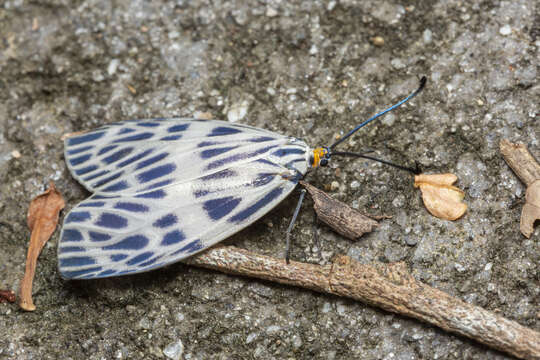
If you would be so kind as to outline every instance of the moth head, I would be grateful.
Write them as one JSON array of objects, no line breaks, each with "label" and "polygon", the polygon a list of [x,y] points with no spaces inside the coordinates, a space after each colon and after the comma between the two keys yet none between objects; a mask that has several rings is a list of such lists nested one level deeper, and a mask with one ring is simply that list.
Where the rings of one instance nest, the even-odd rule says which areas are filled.
[{"label": "moth head", "polygon": [[313,149],[312,155],[310,157],[310,161],[311,165],[313,168],[318,167],[322,167],[327,166],[330,158],[330,150],[326,147],[321,147]]}]

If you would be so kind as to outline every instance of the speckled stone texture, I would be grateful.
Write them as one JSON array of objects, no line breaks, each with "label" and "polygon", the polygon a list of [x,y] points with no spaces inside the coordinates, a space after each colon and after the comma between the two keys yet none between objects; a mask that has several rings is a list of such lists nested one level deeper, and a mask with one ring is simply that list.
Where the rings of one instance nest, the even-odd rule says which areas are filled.
[{"label": "speckled stone texture", "polygon": [[[467,214],[455,223],[436,219],[427,212],[409,174],[365,160],[333,159],[330,167],[311,175],[308,180],[337,198],[370,213],[393,215],[375,231],[353,243],[320,226],[319,242],[314,240],[312,202],[306,201],[294,231],[293,259],[326,265],[336,254],[346,254],[363,263],[405,261],[418,280],[540,331],[539,226],[528,241],[519,232],[519,219],[525,188],[501,158],[497,145],[502,138],[526,144],[535,156],[540,157],[538,60],[540,44],[540,18],[536,1],[297,1],[207,1],[3,0],[0,7],[0,288],[18,290],[23,271],[29,232],[26,226],[27,203],[52,179],[65,197],[68,209],[89,195],[68,174],[63,160],[61,135],[132,117],[202,116],[240,122],[300,137],[313,145],[326,145],[370,115],[409,94],[423,74],[429,78],[425,91],[409,104],[362,130],[341,148],[348,151],[375,150],[378,157],[410,165],[416,159],[426,172],[455,172],[459,178],[457,186],[466,191]],[[40,256],[34,290],[37,312],[24,314],[14,304],[0,304],[0,359],[399,359],[508,359],[505,355],[433,327],[348,300],[246,278],[233,277],[180,264],[142,275],[85,282],[61,281],[56,268],[57,231]],[[226,242],[272,256],[283,256],[284,234],[298,195],[294,195],[261,220]]]}]

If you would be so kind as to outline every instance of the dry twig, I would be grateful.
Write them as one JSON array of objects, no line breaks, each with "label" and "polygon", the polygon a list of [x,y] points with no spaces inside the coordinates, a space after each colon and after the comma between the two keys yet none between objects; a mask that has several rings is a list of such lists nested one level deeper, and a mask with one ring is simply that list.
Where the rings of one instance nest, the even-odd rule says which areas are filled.
[{"label": "dry twig", "polygon": [[527,185],[526,198],[526,203],[522,210],[520,225],[520,229],[523,235],[528,238],[532,235],[534,229],[533,225],[536,220],[540,220],[540,164],[534,158],[523,144],[514,144],[503,138],[500,143],[500,149],[506,162],[523,182]]},{"label": "dry twig", "polygon": [[323,266],[292,261],[287,265],[284,260],[257,254],[230,246],[210,249],[186,260],[188,264],[232,274],[258,278],[289,285],[299,286],[319,292],[351,298],[392,312],[421,320],[439,327],[450,332],[468,337],[491,347],[523,359],[540,359],[540,334],[515,322],[473,305],[468,304],[441,291],[415,280],[407,270],[404,263],[368,265],[361,264],[345,256],[338,257],[333,264]]}]

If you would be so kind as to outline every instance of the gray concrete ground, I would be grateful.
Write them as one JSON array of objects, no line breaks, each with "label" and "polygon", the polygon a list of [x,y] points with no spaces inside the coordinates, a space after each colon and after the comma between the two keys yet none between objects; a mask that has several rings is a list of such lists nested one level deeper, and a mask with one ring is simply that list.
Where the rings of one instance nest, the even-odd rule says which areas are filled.
[{"label": "gray concrete ground", "polygon": [[[417,160],[427,172],[456,172],[470,210],[457,222],[442,221],[427,214],[410,175],[376,163],[339,159],[309,178],[315,186],[331,188],[331,195],[368,212],[394,215],[377,230],[354,244],[320,226],[321,247],[313,241],[311,201],[306,202],[294,232],[293,259],[325,264],[335,255],[346,253],[360,261],[406,261],[416,278],[466,301],[491,310],[540,331],[539,229],[527,240],[519,232],[520,201],[525,189],[499,155],[498,142],[503,138],[525,143],[538,158],[540,149],[538,62],[540,25],[538,1],[280,1],[205,1],[5,0],[0,3],[0,288],[19,289],[29,235],[25,220],[28,202],[52,179],[67,199],[67,211],[89,194],[71,178],[64,163],[60,135],[130,118],[182,116],[206,116],[237,121],[302,138],[312,145],[325,145],[376,111],[400,99],[417,86],[420,75],[428,76],[426,91],[407,106],[362,130],[343,150],[375,149],[380,157],[406,164]],[[57,231],[40,256],[34,289],[37,312],[24,314],[13,304],[0,304],[0,359],[162,359],[507,359],[504,355],[431,326],[345,299],[245,278],[232,277],[179,264],[142,275],[85,282],[65,282],[59,277],[56,266]],[[279,257],[284,248],[284,234],[298,195],[294,194],[261,220],[226,242]]]}]

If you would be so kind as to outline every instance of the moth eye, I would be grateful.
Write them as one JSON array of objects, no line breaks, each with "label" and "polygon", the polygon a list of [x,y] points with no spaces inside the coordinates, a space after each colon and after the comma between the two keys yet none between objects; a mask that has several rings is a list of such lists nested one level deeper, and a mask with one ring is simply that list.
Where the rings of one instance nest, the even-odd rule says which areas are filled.
[{"label": "moth eye", "polygon": [[328,159],[324,158],[320,160],[319,165],[322,166],[327,166],[328,164]]}]

